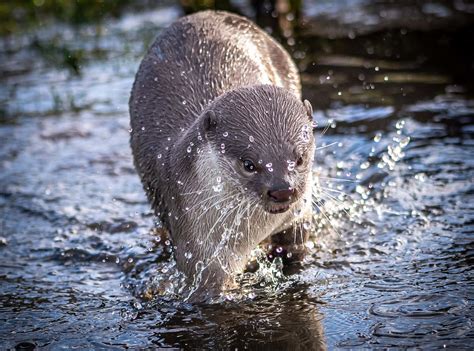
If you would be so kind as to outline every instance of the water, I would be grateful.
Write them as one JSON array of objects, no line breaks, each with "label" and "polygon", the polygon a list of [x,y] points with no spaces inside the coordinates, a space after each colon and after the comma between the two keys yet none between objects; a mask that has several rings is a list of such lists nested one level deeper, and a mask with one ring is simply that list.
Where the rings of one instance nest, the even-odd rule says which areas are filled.
[{"label": "water", "polygon": [[[292,50],[301,69],[305,95],[312,103],[318,124],[315,172],[320,176],[320,193],[315,200],[315,220],[319,225],[312,240],[312,253],[301,270],[278,277],[279,267],[268,265],[265,284],[261,287],[259,277],[250,275],[241,296],[210,305],[189,305],[173,297],[180,280],[170,258],[171,244],[160,234],[132,164],[129,146],[128,96],[139,61],[156,32],[180,15],[175,7],[160,8],[150,14],[131,14],[101,26],[49,25],[32,34],[2,39],[0,102],[0,253],[0,335],[3,348],[123,348],[164,347],[226,349],[264,348],[273,349],[397,348],[401,347],[471,349],[473,342],[473,270],[474,247],[473,172],[474,99],[472,85],[472,47],[467,45],[473,31],[465,23],[473,18],[462,2],[425,5],[414,12],[406,5],[391,5],[385,16],[367,6],[368,1],[347,1],[356,17],[348,18],[331,1],[306,5],[304,12],[326,26],[313,25],[299,33]],[[71,66],[58,51],[41,50],[52,45],[64,48],[79,64]],[[403,13],[425,13],[430,22],[410,21]]]}]

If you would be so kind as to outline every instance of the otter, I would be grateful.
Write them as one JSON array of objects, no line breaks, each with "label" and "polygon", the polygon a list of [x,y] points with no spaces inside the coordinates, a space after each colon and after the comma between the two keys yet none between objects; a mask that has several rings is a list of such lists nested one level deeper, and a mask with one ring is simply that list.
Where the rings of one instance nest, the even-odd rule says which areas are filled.
[{"label": "otter", "polygon": [[252,250],[265,240],[284,247],[300,258],[304,253],[304,243],[308,236],[311,209],[312,163],[314,151],[314,137],[312,133],[312,108],[308,101],[301,101],[301,86],[298,71],[290,56],[276,41],[247,19],[227,12],[203,11],[180,19],[161,32],[147,52],[138,69],[130,98],[131,134],[130,141],[135,165],[152,207],[171,237],[178,269],[185,274],[191,287],[188,297],[190,301],[205,300],[233,287],[235,274],[244,270]]}]

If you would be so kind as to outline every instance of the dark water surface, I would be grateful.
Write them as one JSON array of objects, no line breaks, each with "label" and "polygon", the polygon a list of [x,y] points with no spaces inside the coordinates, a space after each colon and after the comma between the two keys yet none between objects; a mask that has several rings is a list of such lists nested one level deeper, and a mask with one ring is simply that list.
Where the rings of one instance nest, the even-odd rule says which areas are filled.
[{"label": "dark water surface", "polygon": [[[286,42],[301,69],[305,96],[312,102],[318,127],[315,171],[320,175],[320,191],[314,217],[319,226],[312,240],[312,253],[301,271],[279,280],[273,266],[262,272],[275,278],[276,283],[246,289],[240,298],[204,306],[192,306],[171,297],[179,284],[169,257],[170,244],[156,235],[155,222],[133,166],[128,143],[129,135],[128,96],[140,59],[157,32],[180,15],[178,8],[166,7],[140,14],[128,14],[105,25],[70,26],[57,24],[45,26],[35,32],[0,39],[0,332],[1,348],[77,348],[81,349],[165,347],[218,349],[419,348],[471,349],[474,345],[473,310],[474,219],[473,184],[474,168],[473,7],[464,1],[387,5],[370,6],[369,0],[339,2],[324,1],[305,5],[307,26]],[[153,293],[162,297],[143,299]]]}]

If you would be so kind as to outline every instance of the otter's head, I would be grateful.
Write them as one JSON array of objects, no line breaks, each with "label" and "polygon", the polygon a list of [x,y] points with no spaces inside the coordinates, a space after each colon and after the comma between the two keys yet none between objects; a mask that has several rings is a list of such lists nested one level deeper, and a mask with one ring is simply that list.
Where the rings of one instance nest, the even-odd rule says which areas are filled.
[{"label": "otter's head", "polygon": [[268,213],[281,213],[287,211],[295,203],[299,201],[305,191],[311,169],[314,150],[314,138],[312,132],[312,108],[308,101],[302,102],[285,89],[269,85],[256,86],[236,89],[221,96],[208,106],[199,119],[202,133],[209,142],[214,153],[218,154],[218,167],[225,173],[235,186],[248,196],[259,199],[259,203]]}]

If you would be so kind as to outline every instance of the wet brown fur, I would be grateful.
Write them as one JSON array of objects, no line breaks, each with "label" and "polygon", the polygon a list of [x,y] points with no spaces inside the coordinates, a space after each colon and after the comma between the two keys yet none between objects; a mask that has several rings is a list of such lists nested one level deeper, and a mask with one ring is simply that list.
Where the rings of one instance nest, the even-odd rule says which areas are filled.
[{"label": "wet brown fur", "polygon": [[[314,148],[314,140],[311,132],[310,105],[305,106],[301,101],[300,82],[296,67],[284,49],[255,25],[244,18],[224,12],[206,11],[182,18],[161,33],[151,47],[140,65],[132,91],[130,102],[131,128],[131,144],[135,164],[151,204],[169,232],[176,248],[175,255],[178,266],[198,288],[192,291],[193,299],[198,300],[214,294],[231,285],[233,274],[243,269],[251,250],[266,238],[276,234],[281,245],[303,244],[307,234],[301,225],[311,205],[311,167]],[[272,214],[265,210],[273,206],[265,195],[269,189],[293,186],[296,192],[290,210],[280,214]],[[247,174],[242,167],[243,159],[253,159],[258,169],[255,174]],[[288,171],[288,162],[294,161],[302,156],[303,163],[294,170]],[[301,210],[301,215],[294,215],[295,210]]]}]

